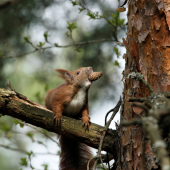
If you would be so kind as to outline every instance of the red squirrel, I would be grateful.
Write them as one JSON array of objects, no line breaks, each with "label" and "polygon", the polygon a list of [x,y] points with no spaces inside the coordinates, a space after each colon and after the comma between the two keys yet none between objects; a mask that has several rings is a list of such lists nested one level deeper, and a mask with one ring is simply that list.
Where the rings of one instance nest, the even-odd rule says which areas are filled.
[{"label": "red squirrel", "polygon": [[[83,67],[73,71],[73,72],[61,69],[56,69],[57,72],[60,73],[59,77],[60,77],[66,81],[66,82],[47,92],[47,94],[45,98],[45,106],[49,109],[53,111],[55,115],[56,124],[59,126],[62,120],[62,115],[63,115],[77,119],[81,118],[85,129],[89,129],[88,128],[90,122],[88,102],[88,91],[92,83],[93,82],[89,80],[89,75],[93,72],[92,67]],[[88,161],[92,156],[92,155],[87,145],[84,144],[73,140],[63,135],[60,135],[59,138],[61,148],[60,161],[60,170],[87,170],[87,165]]]}]

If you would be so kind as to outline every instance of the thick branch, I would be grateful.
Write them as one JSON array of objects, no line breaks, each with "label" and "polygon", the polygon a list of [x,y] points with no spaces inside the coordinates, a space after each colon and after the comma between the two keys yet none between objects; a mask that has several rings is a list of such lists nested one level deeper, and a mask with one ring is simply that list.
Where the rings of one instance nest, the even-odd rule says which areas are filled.
[{"label": "thick branch", "polygon": [[[19,95],[15,92],[10,90],[4,89],[0,89],[0,113],[4,115],[8,115],[22,120],[33,125],[40,127],[52,132],[60,134],[64,134],[70,137],[80,141],[92,147],[97,148],[99,144],[102,133],[103,133],[104,127],[92,123],[90,124],[89,131],[84,132],[86,131],[82,128],[82,122],[68,117],[63,116],[62,120],[61,127],[57,127],[55,124],[54,118],[54,114],[43,106],[37,104]],[[110,153],[115,154],[115,149],[113,149],[118,147],[118,142],[119,138],[117,132],[117,131],[109,129],[105,137],[102,149]]]}]

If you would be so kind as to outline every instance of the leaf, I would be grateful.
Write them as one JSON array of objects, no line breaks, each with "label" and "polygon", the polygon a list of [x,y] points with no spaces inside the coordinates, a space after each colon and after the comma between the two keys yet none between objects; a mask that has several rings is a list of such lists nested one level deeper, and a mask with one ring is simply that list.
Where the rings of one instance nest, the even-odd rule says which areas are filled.
[{"label": "leaf", "polygon": [[48,31],[45,31],[44,33],[44,37],[47,42],[47,39],[50,35],[49,36]]},{"label": "leaf", "polygon": [[114,63],[114,65],[120,67],[119,62],[116,60]]},{"label": "leaf", "polygon": [[45,31],[44,33],[44,37],[46,37],[46,38],[50,36],[48,33],[48,31]]},{"label": "leaf", "polygon": [[68,26],[66,27],[71,31],[76,28],[77,28],[77,23],[76,22],[70,23],[68,20],[67,22]]},{"label": "leaf", "polygon": [[33,151],[29,151],[31,152],[26,152],[26,153],[28,156],[30,160],[31,156],[34,156]]},{"label": "leaf", "polygon": [[84,9],[85,8],[79,8],[79,13],[81,13]]},{"label": "leaf", "polygon": [[13,119],[14,124],[17,125],[20,123],[15,119]]},{"label": "leaf", "polygon": [[33,140],[33,133],[29,132],[28,131],[26,135]]},{"label": "leaf", "polygon": [[[18,125],[19,124],[22,129],[24,127],[24,123],[20,123],[17,119],[14,119],[13,121],[15,125]],[[22,120],[21,119],[21,121],[22,121]]]},{"label": "leaf", "polygon": [[72,1],[73,6],[80,5],[81,5],[81,2],[79,1]]},{"label": "leaf", "polygon": [[59,47],[59,44],[57,43],[53,44],[56,46],[54,47]]},{"label": "leaf", "polygon": [[79,52],[83,51],[79,48],[74,48],[74,51],[81,53]]},{"label": "leaf", "polygon": [[42,42],[38,42],[40,43],[36,46],[41,47],[45,45],[46,44]]},{"label": "leaf", "polygon": [[[88,19],[99,19],[100,18],[98,12],[93,13],[89,11],[88,10],[87,14],[90,18]],[[103,15],[104,15],[104,14],[103,13]]]},{"label": "leaf", "polygon": [[43,167],[44,165],[44,170],[48,170],[48,164],[42,164]]},{"label": "leaf", "polygon": [[37,141],[37,143],[42,145],[47,146],[41,141]]},{"label": "leaf", "polygon": [[103,18],[105,18],[105,14],[104,13],[100,16]]},{"label": "leaf", "polygon": [[24,126],[24,123],[19,123],[21,128],[25,127]]},{"label": "leaf", "polygon": [[26,43],[30,43],[29,38],[28,37],[24,37],[24,39]]},{"label": "leaf", "polygon": [[124,25],[125,19],[122,19],[118,18],[117,26],[118,25],[119,26]]},{"label": "leaf", "polygon": [[116,47],[115,47],[113,49],[117,57],[118,59],[120,55],[118,48]]},{"label": "leaf", "polygon": [[2,131],[7,132],[11,130],[11,127],[9,126],[10,125],[5,122],[0,122],[0,127]]},{"label": "leaf", "polygon": [[20,160],[19,164],[22,166],[26,166],[27,168],[28,164],[27,158],[20,158]]}]

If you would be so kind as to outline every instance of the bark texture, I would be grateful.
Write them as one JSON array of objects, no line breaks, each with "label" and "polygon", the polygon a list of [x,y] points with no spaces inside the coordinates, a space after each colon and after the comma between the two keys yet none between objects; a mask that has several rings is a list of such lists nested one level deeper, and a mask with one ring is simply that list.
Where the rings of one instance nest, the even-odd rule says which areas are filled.
[{"label": "bark texture", "polygon": [[[26,122],[31,124],[45,129],[52,132],[59,134],[64,134],[74,139],[82,142],[88,145],[97,149],[100,141],[101,136],[103,133],[104,127],[91,123],[89,127],[89,131],[85,131],[82,127],[82,122],[65,116],[62,117],[61,127],[56,126],[54,119],[54,113],[47,109],[43,106],[35,103],[20,95],[13,91],[5,89],[0,89],[0,113],[4,115],[8,115]],[[103,144],[102,149],[108,152],[113,154],[116,158],[117,156],[117,149],[119,145],[118,143],[119,139],[117,131],[109,129],[105,137]]]},{"label": "bark texture", "polygon": [[[169,11],[170,1],[158,0],[136,0],[132,1],[129,1],[128,8],[128,19],[127,40],[123,39],[123,42],[128,52],[124,55],[126,62],[124,74],[124,110],[121,115],[121,120],[132,120],[135,118],[140,118],[141,114],[140,116],[135,110],[134,111],[128,101],[129,97],[145,97],[149,95],[149,91],[143,84],[138,81],[126,78],[132,72],[139,72],[144,75],[144,79],[150,83],[153,88],[155,92],[159,92],[170,91],[170,30],[170,13]],[[145,161],[146,165],[144,166],[142,157],[143,147],[144,134],[140,126],[130,126],[128,127],[123,127],[121,133],[122,148],[121,151],[121,169],[128,170],[159,169],[158,165],[155,162],[155,156],[153,150],[150,145],[149,140],[146,144],[145,155]]]}]

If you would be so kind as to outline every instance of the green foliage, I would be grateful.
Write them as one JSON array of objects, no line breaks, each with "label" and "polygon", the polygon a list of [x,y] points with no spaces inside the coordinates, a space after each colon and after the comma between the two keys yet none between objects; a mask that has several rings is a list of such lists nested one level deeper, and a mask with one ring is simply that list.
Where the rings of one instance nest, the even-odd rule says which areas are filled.
[{"label": "green foliage", "polygon": [[31,159],[31,156],[35,156],[34,155],[33,151],[29,151],[31,152],[26,152],[26,154],[27,154],[29,159]]},{"label": "green foliage", "polygon": [[38,42],[40,43],[36,46],[39,47],[40,47],[40,48],[44,46],[46,44],[42,42]]},{"label": "green foliage", "polygon": [[33,136],[34,138],[34,136],[32,132],[27,132],[26,134],[33,142],[34,140]]},{"label": "green foliage", "polygon": [[79,13],[80,13],[86,9],[82,8],[77,8],[79,9]]},{"label": "green foliage", "polygon": [[114,62],[114,65],[120,67],[119,63],[116,59]]},{"label": "green foliage", "polygon": [[115,45],[113,49],[117,57],[118,59],[120,55],[120,53],[117,47]]},{"label": "green foliage", "polygon": [[24,126],[24,122],[23,124],[21,119],[20,122],[16,119],[13,119],[13,123],[16,125],[18,125],[19,124],[22,129]]},{"label": "green foliage", "polygon": [[117,11],[111,15],[112,17],[112,19],[108,21],[112,22],[111,23],[116,25],[117,26],[125,25],[124,24],[125,19],[120,19],[120,13]]},{"label": "green foliage", "polygon": [[17,119],[13,119],[14,124],[16,125],[20,124],[19,123]]},{"label": "green foliage", "polygon": [[24,37],[24,39],[26,43],[30,43],[30,41],[28,37]]},{"label": "green foliage", "polygon": [[89,19],[98,19],[99,17],[99,16],[98,12],[93,13],[89,11],[87,11],[87,16],[89,16]]},{"label": "green foliage", "polygon": [[57,43],[54,44],[56,48],[57,47],[60,45]]},{"label": "green foliage", "polygon": [[24,127],[24,123],[19,123],[20,127],[23,128]]},{"label": "green foliage", "polygon": [[45,31],[43,35],[45,39],[45,41],[49,41],[47,40],[50,35],[49,36],[48,31]]},{"label": "green foliage", "polygon": [[67,21],[68,27],[67,25],[67,29],[71,31],[77,28],[77,23],[75,22],[69,23],[71,22]]},{"label": "green foliage", "polygon": [[44,168],[44,170],[48,170],[48,164],[42,164],[42,165]]},{"label": "green foliage", "polygon": [[37,141],[37,143],[46,147],[46,145],[41,141]]},{"label": "green foliage", "polygon": [[72,1],[70,2],[74,5],[72,6],[80,5],[82,3],[80,1],[74,0],[76,1]]},{"label": "green foliage", "polygon": [[28,162],[26,157],[22,157],[24,158],[20,158],[20,160],[19,164],[22,166],[26,166],[27,167],[28,166]]},{"label": "green foliage", "polygon": [[11,130],[11,126],[7,123],[9,122],[1,121],[0,122],[0,129],[5,132],[9,132]]}]

